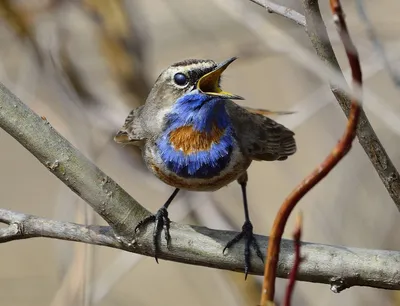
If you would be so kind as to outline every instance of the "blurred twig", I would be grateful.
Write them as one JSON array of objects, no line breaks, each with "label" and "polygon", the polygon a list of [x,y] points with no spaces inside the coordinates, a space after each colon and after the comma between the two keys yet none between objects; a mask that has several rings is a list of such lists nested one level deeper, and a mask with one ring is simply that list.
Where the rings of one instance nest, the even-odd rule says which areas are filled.
[{"label": "blurred twig", "polygon": [[293,267],[289,275],[289,279],[287,287],[285,294],[284,306],[290,306],[291,304],[291,300],[293,293],[298,272],[300,264],[302,260],[301,253],[301,245],[300,241],[302,233],[302,215],[300,212],[297,217],[295,230],[294,231],[293,236],[295,252],[294,261]]},{"label": "blurred twig", "polygon": [[[389,194],[397,207],[400,211],[400,175],[386,152],[369,121],[364,111],[361,109],[359,121],[356,132],[359,142],[363,148],[382,181]],[[303,0],[303,4],[305,9],[305,15],[307,22],[307,31],[313,46],[321,60],[337,71],[339,71],[344,79],[342,72],[329,39],[327,31],[320,12],[318,0]],[[348,118],[350,111],[351,99],[344,91],[331,84],[332,91],[345,114]]]},{"label": "blurred twig", "polygon": [[[89,12],[95,22],[97,23],[101,46],[103,53],[118,84],[124,93],[134,97],[142,103],[144,103],[150,88],[145,76],[144,64],[145,60],[144,56],[145,52],[145,42],[141,37],[137,28],[131,25],[133,21],[129,18],[126,1],[120,0],[81,0],[84,9]],[[133,2],[128,5],[138,5]]]},{"label": "blurred twig", "polygon": [[28,11],[27,11],[16,5],[15,1],[7,0],[0,0],[0,20],[2,19],[14,30],[16,34],[21,40],[26,39],[28,40],[32,47],[36,56],[39,65],[43,65],[43,56],[39,46],[36,40],[32,27],[32,14]]},{"label": "blurred twig", "polygon": [[280,5],[268,0],[250,0],[250,1],[263,7],[270,13],[274,13],[280,15],[293,21],[299,25],[303,26],[303,28],[306,24],[306,21],[304,16],[293,9]]},{"label": "blurred twig", "polygon": [[284,115],[290,115],[295,113],[297,112],[291,111],[275,111],[263,109],[257,108],[253,108],[245,106],[241,106],[244,108],[248,111],[252,113],[259,114],[266,116],[277,115],[283,116]]},{"label": "blurred twig", "polygon": [[[351,102],[351,107],[347,127],[341,139],[328,156],[315,170],[300,183],[286,199],[280,208],[276,217],[271,231],[266,260],[264,280],[260,304],[262,306],[266,305],[267,301],[274,302],[275,286],[276,273],[280,250],[280,243],[285,227],[287,221],[292,211],[298,202],[315,186],[328,174],[349,151],[353,141],[356,136],[356,130],[359,118],[361,108],[359,100],[353,99]],[[340,4],[337,0],[331,0],[333,18],[337,25],[339,34],[342,41],[351,67],[353,84],[362,86],[362,76],[360,63],[357,51],[350,38],[343,14]]]},{"label": "blurred twig", "polygon": [[371,41],[374,46],[376,51],[379,55],[390,77],[396,86],[400,87],[400,76],[399,72],[395,70],[389,61],[385,51],[384,47],[380,41],[371,21],[368,16],[365,8],[365,4],[364,0],[356,0],[356,6],[360,17],[363,21],[366,27],[367,33]]}]

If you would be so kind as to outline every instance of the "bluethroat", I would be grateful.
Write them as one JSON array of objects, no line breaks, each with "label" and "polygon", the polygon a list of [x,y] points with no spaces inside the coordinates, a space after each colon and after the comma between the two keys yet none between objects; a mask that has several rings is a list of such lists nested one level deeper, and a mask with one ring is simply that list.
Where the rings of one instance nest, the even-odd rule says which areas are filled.
[{"label": "bluethroat", "polygon": [[234,57],[218,64],[211,60],[203,60],[193,59],[175,63],[162,72],[156,81],[144,105],[132,110],[114,139],[119,143],[136,145],[141,148],[143,158],[148,168],[154,175],[167,184],[175,187],[174,192],[156,214],[147,217],[138,223],[136,231],[154,221],[154,244],[156,261],[159,250],[158,238],[163,228],[168,246],[170,241],[169,228],[168,207],[180,189],[195,191],[215,191],[236,180],[240,184],[243,198],[245,220],[241,232],[226,245],[223,252],[242,239],[245,239],[245,268],[246,278],[250,268],[250,250],[252,246],[259,258],[264,259],[253,233],[253,227],[249,217],[246,188],[248,178],[247,170],[252,161],[283,161],[296,152],[294,133],[282,125],[265,116],[261,110],[242,107],[231,100],[244,98],[222,90],[220,85],[222,72],[237,58]]}]

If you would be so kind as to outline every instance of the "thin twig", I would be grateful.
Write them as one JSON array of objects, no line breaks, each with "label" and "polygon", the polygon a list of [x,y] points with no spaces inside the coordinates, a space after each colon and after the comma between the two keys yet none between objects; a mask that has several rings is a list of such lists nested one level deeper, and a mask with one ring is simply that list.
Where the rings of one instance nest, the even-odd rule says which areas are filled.
[{"label": "thin twig", "polygon": [[[266,305],[268,301],[273,302],[275,293],[275,281],[280,249],[280,241],[282,237],[286,223],[292,211],[298,202],[337,165],[340,160],[348,153],[355,137],[361,107],[359,102],[355,98],[351,102],[351,107],[346,130],[341,139],[326,159],[308,176],[300,183],[286,199],[279,210],[274,222],[271,232],[267,253],[263,286],[260,304],[262,306]],[[343,43],[352,70],[353,84],[362,85],[362,74],[357,51],[350,38],[340,5],[339,1],[331,0],[332,11],[334,20],[337,24],[339,34]]]},{"label": "thin twig", "polygon": [[270,13],[275,13],[295,22],[295,23],[304,27],[306,26],[306,21],[304,16],[293,9],[280,5],[268,0],[250,0],[250,1],[263,7]]},{"label": "thin twig", "polygon": [[295,230],[294,231],[293,236],[293,240],[295,251],[294,262],[293,267],[289,275],[289,279],[285,295],[284,305],[286,306],[290,306],[291,304],[291,298],[293,294],[294,289],[298,272],[302,259],[300,251],[301,251],[301,245],[300,241],[302,233],[302,215],[300,212],[297,217]]},{"label": "thin twig", "polygon": [[[359,121],[356,132],[359,143],[363,148],[396,206],[400,212],[400,175],[377,136],[364,111],[360,109]],[[334,52],[324,23],[320,12],[318,0],[303,0],[303,4],[304,8],[307,26],[307,33],[316,52],[323,62],[340,73],[344,81],[344,77]],[[347,117],[349,117],[351,101],[350,97],[343,90],[332,84],[331,80],[331,89],[340,106]]]}]

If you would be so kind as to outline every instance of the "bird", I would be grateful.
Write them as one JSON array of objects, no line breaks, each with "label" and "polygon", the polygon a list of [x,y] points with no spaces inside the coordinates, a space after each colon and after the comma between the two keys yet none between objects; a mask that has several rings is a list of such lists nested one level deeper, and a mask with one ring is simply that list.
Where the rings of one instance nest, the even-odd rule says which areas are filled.
[{"label": "bird", "polygon": [[241,96],[222,90],[221,85],[222,72],[237,58],[233,57],[219,63],[208,59],[188,59],[172,64],[159,75],[144,104],[132,110],[113,139],[118,143],[135,145],[141,148],[143,160],[150,171],[163,182],[175,188],[172,194],[164,204],[155,214],[147,216],[136,225],[135,234],[150,223],[154,223],[153,238],[155,258],[158,264],[159,239],[163,229],[168,248],[171,242],[168,208],[180,190],[197,191],[216,191],[235,181],[241,186],[245,219],[241,231],[223,248],[223,253],[244,238],[244,263],[245,279],[251,269],[251,248],[263,262],[262,253],[253,233],[253,227],[249,214],[246,190],[248,179],[248,169],[253,161],[283,161],[295,153],[297,149],[293,131],[278,123],[266,115],[274,112],[240,106],[232,100],[245,100]]}]

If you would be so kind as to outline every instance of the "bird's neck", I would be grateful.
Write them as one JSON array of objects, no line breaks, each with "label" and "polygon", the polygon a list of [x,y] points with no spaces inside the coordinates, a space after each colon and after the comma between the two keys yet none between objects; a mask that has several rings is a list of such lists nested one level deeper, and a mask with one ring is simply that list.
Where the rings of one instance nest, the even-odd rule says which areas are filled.
[{"label": "bird's neck", "polygon": [[192,126],[194,130],[201,133],[212,134],[215,128],[221,130],[225,130],[230,124],[229,118],[224,105],[223,100],[217,97],[208,97],[203,94],[190,94],[178,99],[171,111],[167,116],[167,122],[168,130],[171,131],[184,126]]}]

